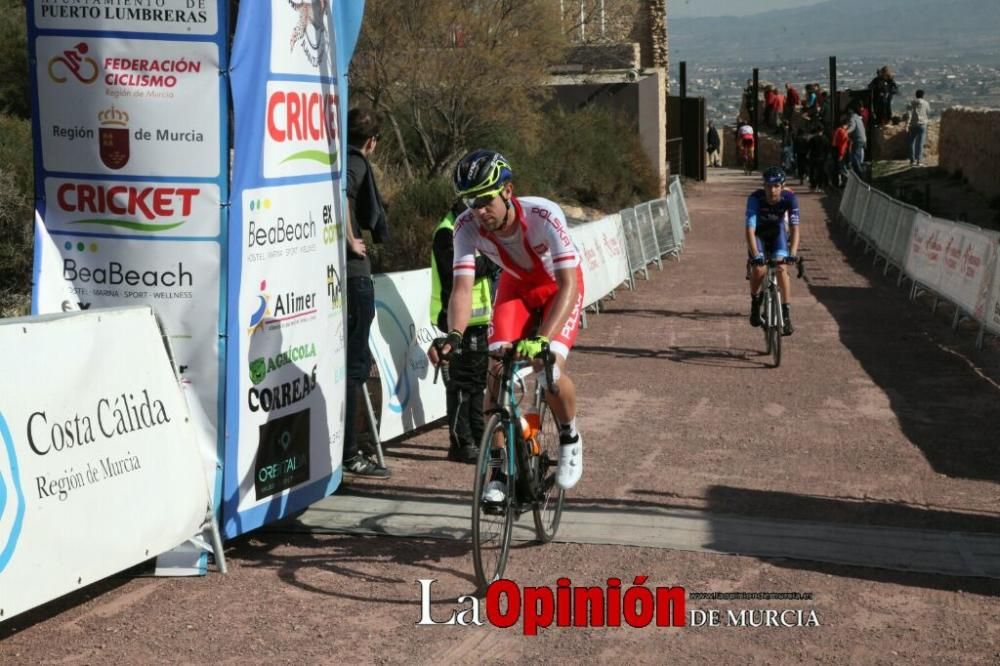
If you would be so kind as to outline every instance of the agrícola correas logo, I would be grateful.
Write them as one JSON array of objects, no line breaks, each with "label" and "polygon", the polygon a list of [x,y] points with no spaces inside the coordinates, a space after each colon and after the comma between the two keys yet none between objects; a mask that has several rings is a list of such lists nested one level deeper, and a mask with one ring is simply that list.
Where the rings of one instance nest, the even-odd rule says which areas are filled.
[{"label": "agr\u00edcola correas logo", "polygon": [[21,532],[25,509],[25,501],[19,477],[19,471],[13,439],[3,415],[0,411],[0,573],[4,570],[13,555]]}]

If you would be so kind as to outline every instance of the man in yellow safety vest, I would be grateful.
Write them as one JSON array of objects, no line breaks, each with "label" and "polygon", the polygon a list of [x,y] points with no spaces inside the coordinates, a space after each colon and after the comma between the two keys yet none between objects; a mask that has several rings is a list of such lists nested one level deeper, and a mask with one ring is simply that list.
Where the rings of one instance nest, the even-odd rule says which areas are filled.
[{"label": "man in yellow safety vest", "polygon": [[[450,444],[447,459],[458,462],[475,463],[478,456],[478,446],[484,430],[483,403],[488,365],[488,358],[485,353],[465,353],[452,356],[445,375],[447,407]],[[448,330],[447,308],[453,285],[453,236],[455,219],[467,208],[459,200],[434,230],[431,263],[432,290],[430,308],[431,321],[443,331]],[[462,351],[486,352],[488,328],[492,313],[491,278],[498,268],[487,258],[481,255],[476,258],[475,280],[472,295],[472,314],[463,339]]]}]

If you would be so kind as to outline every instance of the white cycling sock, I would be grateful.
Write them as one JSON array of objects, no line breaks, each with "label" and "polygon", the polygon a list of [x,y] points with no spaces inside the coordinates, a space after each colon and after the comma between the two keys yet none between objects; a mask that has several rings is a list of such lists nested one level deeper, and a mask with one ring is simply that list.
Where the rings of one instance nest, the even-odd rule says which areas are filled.
[{"label": "white cycling sock", "polygon": [[569,421],[569,423],[560,425],[560,436],[565,435],[569,437],[574,438],[578,435],[576,424],[576,419],[574,418]]}]

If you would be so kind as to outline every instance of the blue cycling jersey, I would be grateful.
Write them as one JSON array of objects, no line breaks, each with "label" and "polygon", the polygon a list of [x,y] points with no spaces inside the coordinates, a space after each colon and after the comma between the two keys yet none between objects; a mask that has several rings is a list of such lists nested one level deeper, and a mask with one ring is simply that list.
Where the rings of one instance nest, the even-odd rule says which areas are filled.
[{"label": "blue cycling jersey", "polygon": [[758,189],[747,198],[746,219],[746,227],[751,228],[772,228],[783,222],[787,218],[790,225],[799,225],[799,207],[796,196],[791,190],[783,190],[777,203],[773,205],[768,203],[764,189]]}]

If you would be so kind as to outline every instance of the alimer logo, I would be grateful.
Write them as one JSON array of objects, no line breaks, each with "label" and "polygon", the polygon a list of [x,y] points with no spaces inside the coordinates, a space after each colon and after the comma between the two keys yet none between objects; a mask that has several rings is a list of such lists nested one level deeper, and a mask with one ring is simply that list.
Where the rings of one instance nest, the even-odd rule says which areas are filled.
[{"label": "alimer logo", "polygon": [[252,335],[263,329],[271,330],[278,329],[309,319],[317,313],[318,309],[316,305],[316,292],[300,293],[293,291],[279,293],[272,299],[272,294],[267,291],[267,280],[261,280],[259,288],[259,293],[255,300],[255,305],[248,322],[248,335]]},{"label": "alimer logo", "polygon": [[261,280],[259,287],[259,293],[257,297],[257,304],[255,309],[251,315],[248,325],[248,334],[252,335],[259,331],[263,328],[265,317],[271,313],[269,307],[270,294],[267,291],[267,284],[266,280]]},{"label": "alimer logo", "polygon": [[25,500],[20,481],[18,464],[12,436],[2,412],[0,412],[0,573],[7,566],[16,548],[23,524],[25,509]]}]

